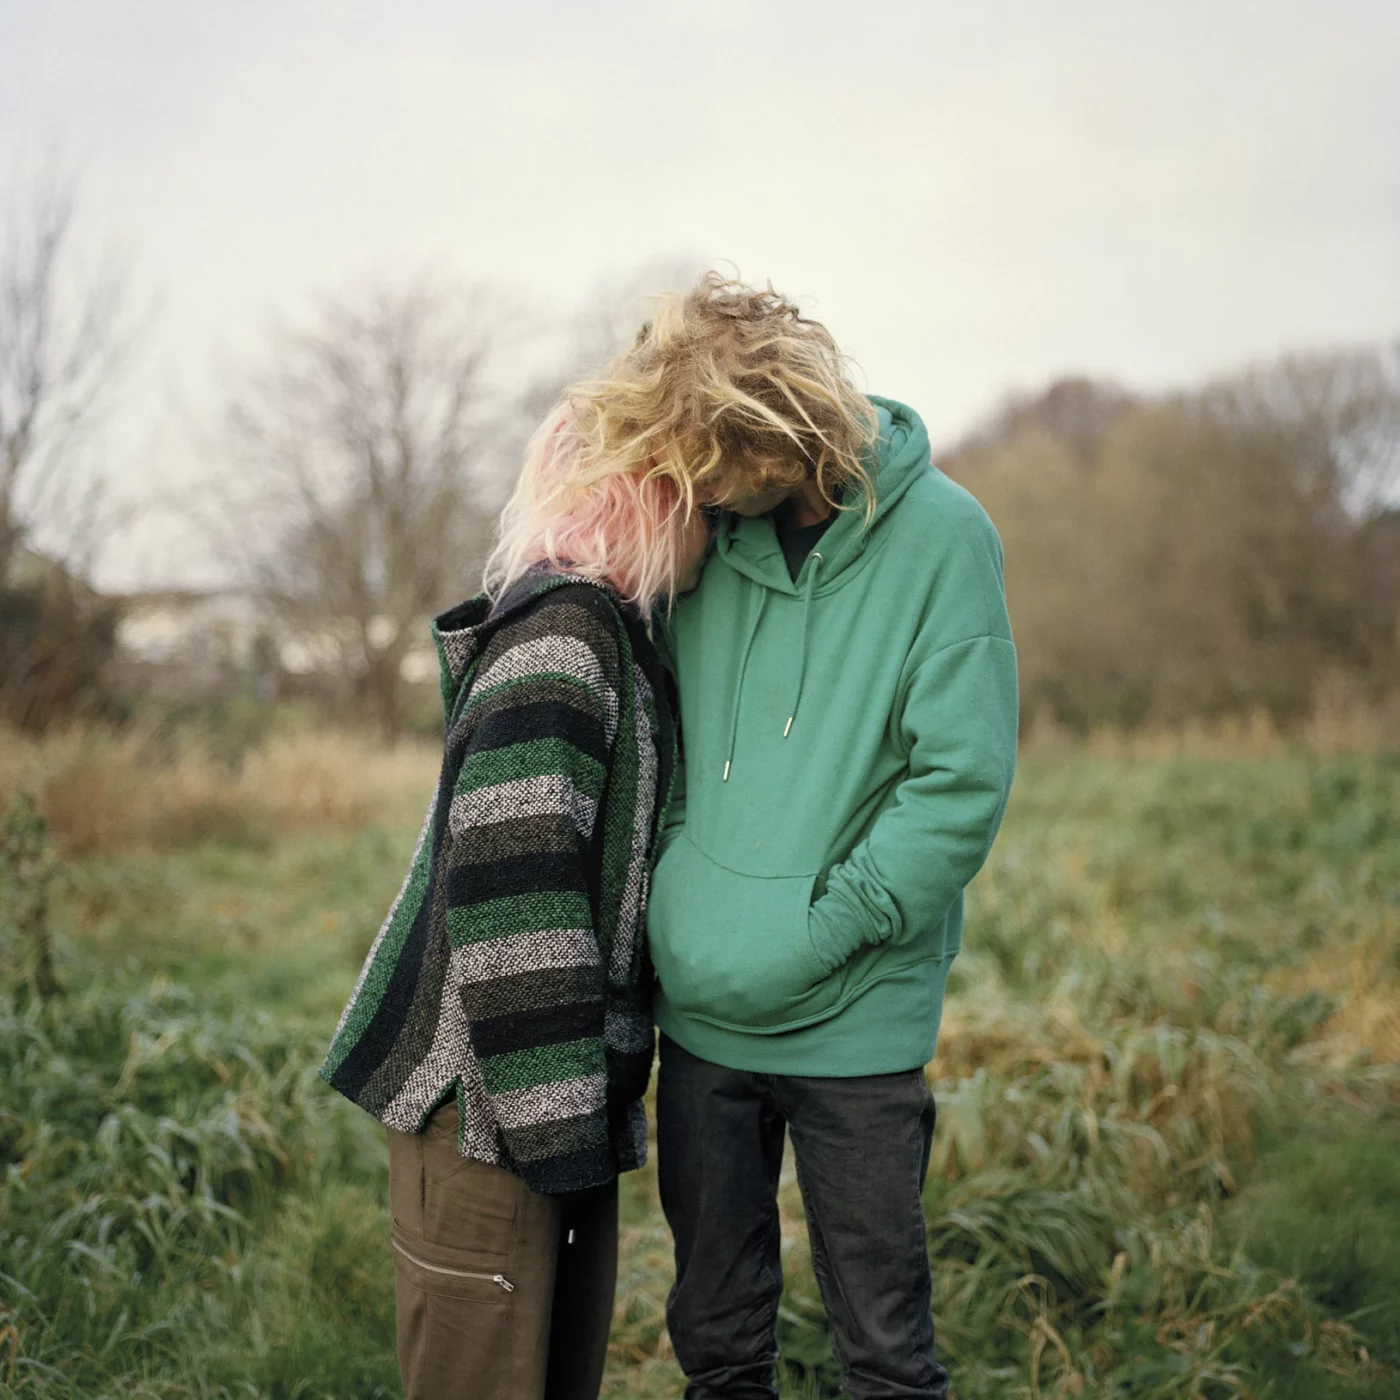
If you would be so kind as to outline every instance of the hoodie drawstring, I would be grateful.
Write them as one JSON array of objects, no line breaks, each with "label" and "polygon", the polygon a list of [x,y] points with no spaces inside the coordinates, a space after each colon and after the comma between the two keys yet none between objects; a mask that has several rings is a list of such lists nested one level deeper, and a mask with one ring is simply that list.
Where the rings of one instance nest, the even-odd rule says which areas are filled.
[{"label": "hoodie drawstring", "polygon": [[813,551],[810,557],[806,587],[804,591],[804,604],[797,688],[791,711],[783,732],[784,740],[789,736],[802,697],[808,653],[812,599],[820,566],[824,562],[822,553]]},{"label": "hoodie drawstring", "polygon": [[[813,550],[807,569],[807,580],[803,596],[803,614],[797,687],[790,714],[783,732],[783,738],[788,737],[794,722],[803,693],[809,646],[812,601],[820,566],[824,561],[821,553]],[[751,653],[769,598],[769,589],[760,589],[760,600],[743,650],[735,689],[727,754],[721,781],[727,782],[730,775],[737,739],[742,692]]]},{"label": "hoodie drawstring", "polygon": [[742,655],[735,690],[728,746],[722,781],[728,781],[737,740],[740,705],[745,676],[754,641],[767,604],[769,590],[761,588],[759,602]]}]

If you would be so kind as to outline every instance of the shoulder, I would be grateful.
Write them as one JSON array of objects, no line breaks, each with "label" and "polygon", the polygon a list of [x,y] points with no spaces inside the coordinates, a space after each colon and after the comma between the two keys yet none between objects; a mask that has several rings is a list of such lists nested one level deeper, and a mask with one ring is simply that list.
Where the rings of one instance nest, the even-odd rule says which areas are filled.
[{"label": "shoulder", "polygon": [[928,624],[947,639],[977,635],[1010,636],[1006,612],[1003,551],[1000,539],[988,514],[973,495],[933,466],[913,485],[894,511],[891,549],[887,551],[911,589],[929,599]]},{"label": "shoulder", "polygon": [[902,505],[911,525],[916,517],[921,530],[933,529],[950,537],[961,537],[983,544],[994,542],[999,546],[997,533],[987,512],[971,493],[932,464],[911,487]]},{"label": "shoulder", "polygon": [[914,483],[892,513],[892,533],[898,540],[897,553],[906,565],[929,575],[968,574],[994,580],[999,591],[1003,572],[1003,552],[1000,538],[987,512],[970,492],[931,465]]},{"label": "shoulder", "polygon": [[483,651],[477,686],[482,689],[510,681],[546,676],[576,681],[598,691],[616,692],[622,678],[623,624],[617,605],[601,587],[582,582],[562,584],[543,592],[518,608],[494,631]]},{"label": "shoulder", "polygon": [[502,627],[502,631],[570,636],[608,648],[617,649],[624,627],[619,604],[614,595],[603,586],[584,581],[562,583],[539,594]]}]

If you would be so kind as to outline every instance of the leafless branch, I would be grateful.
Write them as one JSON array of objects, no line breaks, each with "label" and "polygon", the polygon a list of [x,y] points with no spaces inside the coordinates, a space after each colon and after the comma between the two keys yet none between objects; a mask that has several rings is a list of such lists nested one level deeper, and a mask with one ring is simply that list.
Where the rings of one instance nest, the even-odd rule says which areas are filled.
[{"label": "leafless branch", "polygon": [[0,578],[7,576],[14,553],[40,522],[63,522],[70,547],[90,557],[97,541],[101,483],[83,470],[81,449],[99,423],[132,352],[136,332],[127,315],[127,273],[121,261],[110,254],[85,267],[75,240],[76,200],[74,180],[50,160],[33,173],[8,181],[0,199]]},{"label": "leafless branch", "polygon": [[493,516],[481,501],[477,472],[501,431],[502,413],[487,370],[503,329],[500,316],[485,293],[460,293],[425,284],[327,304],[310,328],[277,336],[262,370],[248,376],[227,405],[223,438],[222,535],[238,574],[291,625],[329,640],[340,654],[342,672],[367,709],[391,735],[401,723],[400,666],[425,616],[476,589]]}]

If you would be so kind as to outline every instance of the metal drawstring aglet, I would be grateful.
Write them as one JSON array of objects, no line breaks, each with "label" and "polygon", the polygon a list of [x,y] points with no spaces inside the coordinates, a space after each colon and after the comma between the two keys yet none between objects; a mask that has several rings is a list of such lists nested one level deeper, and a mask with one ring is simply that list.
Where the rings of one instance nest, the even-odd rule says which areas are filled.
[{"label": "metal drawstring aglet", "polygon": [[724,769],[722,781],[727,782],[730,772],[731,762],[727,760]]},{"label": "metal drawstring aglet", "polygon": [[796,715],[789,717],[782,735],[785,739],[788,736],[794,721]]}]

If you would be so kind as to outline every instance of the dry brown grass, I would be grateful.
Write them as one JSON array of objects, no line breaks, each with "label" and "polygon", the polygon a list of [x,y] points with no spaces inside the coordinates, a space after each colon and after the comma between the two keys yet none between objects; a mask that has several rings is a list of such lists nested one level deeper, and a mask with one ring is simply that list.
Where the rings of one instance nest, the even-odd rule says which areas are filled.
[{"label": "dry brown grass", "polygon": [[1333,949],[1315,955],[1288,975],[1275,979],[1279,991],[1297,996],[1316,989],[1328,993],[1338,1008],[1320,1029],[1319,1038],[1302,1048],[1297,1057],[1311,1064],[1339,1069],[1359,1065],[1400,1065],[1400,1002],[1393,969],[1395,948],[1400,948],[1400,913],[1393,908],[1376,911],[1382,928],[1372,940],[1339,954]]},{"label": "dry brown grass", "polygon": [[1291,725],[1282,725],[1266,710],[1174,724],[1148,724],[1132,730],[1102,726],[1083,739],[1042,712],[1032,717],[1023,736],[1023,749],[1043,755],[1085,751],[1101,757],[1158,760],[1185,757],[1224,759],[1264,758],[1297,749],[1319,757],[1390,752],[1400,747],[1400,692],[1379,700],[1365,697],[1343,679],[1319,682],[1309,714]]},{"label": "dry brown grass", "polygon": [[33,792],[63,854],[100,854],[179,847],[214,838],[252,844],[300,829],[355,829],[375,820],[399,827],[421,811],[436,778],[437,747],[415,742],[387,749],[368,734],[331,728],[272,738],[232,765],[190,737],[174,744],[137,731],[120,735],[94,728],[75,728],[36,740],[8,730],[0,734],[0,802],[7,806],[14,791]]},{"label": "dry brown grass", "polygon": [[[93,727],[74,727],[39,739],[0,728],[0,807],[21,789],[34,793],[64,855],[99,854],[186,846],[210,838],[255,844],[298,829],[353,829],[378,818],[389,824],[414,823],[432,787],[438,758],[436,745],[418,740],[387,749],[372,733],[346,728],[319,728],[272,736],[233,765],[193,734],[174,739],[138,728],[120,733]],[[1266,713],[1130,731],[1103,729],[1081,740],[1042,716],[1029,723],[1022,748],[1031,755],[1082,752],[1101,758],[1155,761],[1179,757],[1227,759],[1260,758],[1298,749],[1321,756],[1390,751],[1400,744],[1400,696],[1385,704],[1365,703],[1353,691],[1320,685],[1311,718],[1290,729],[1282,728]]]}]

